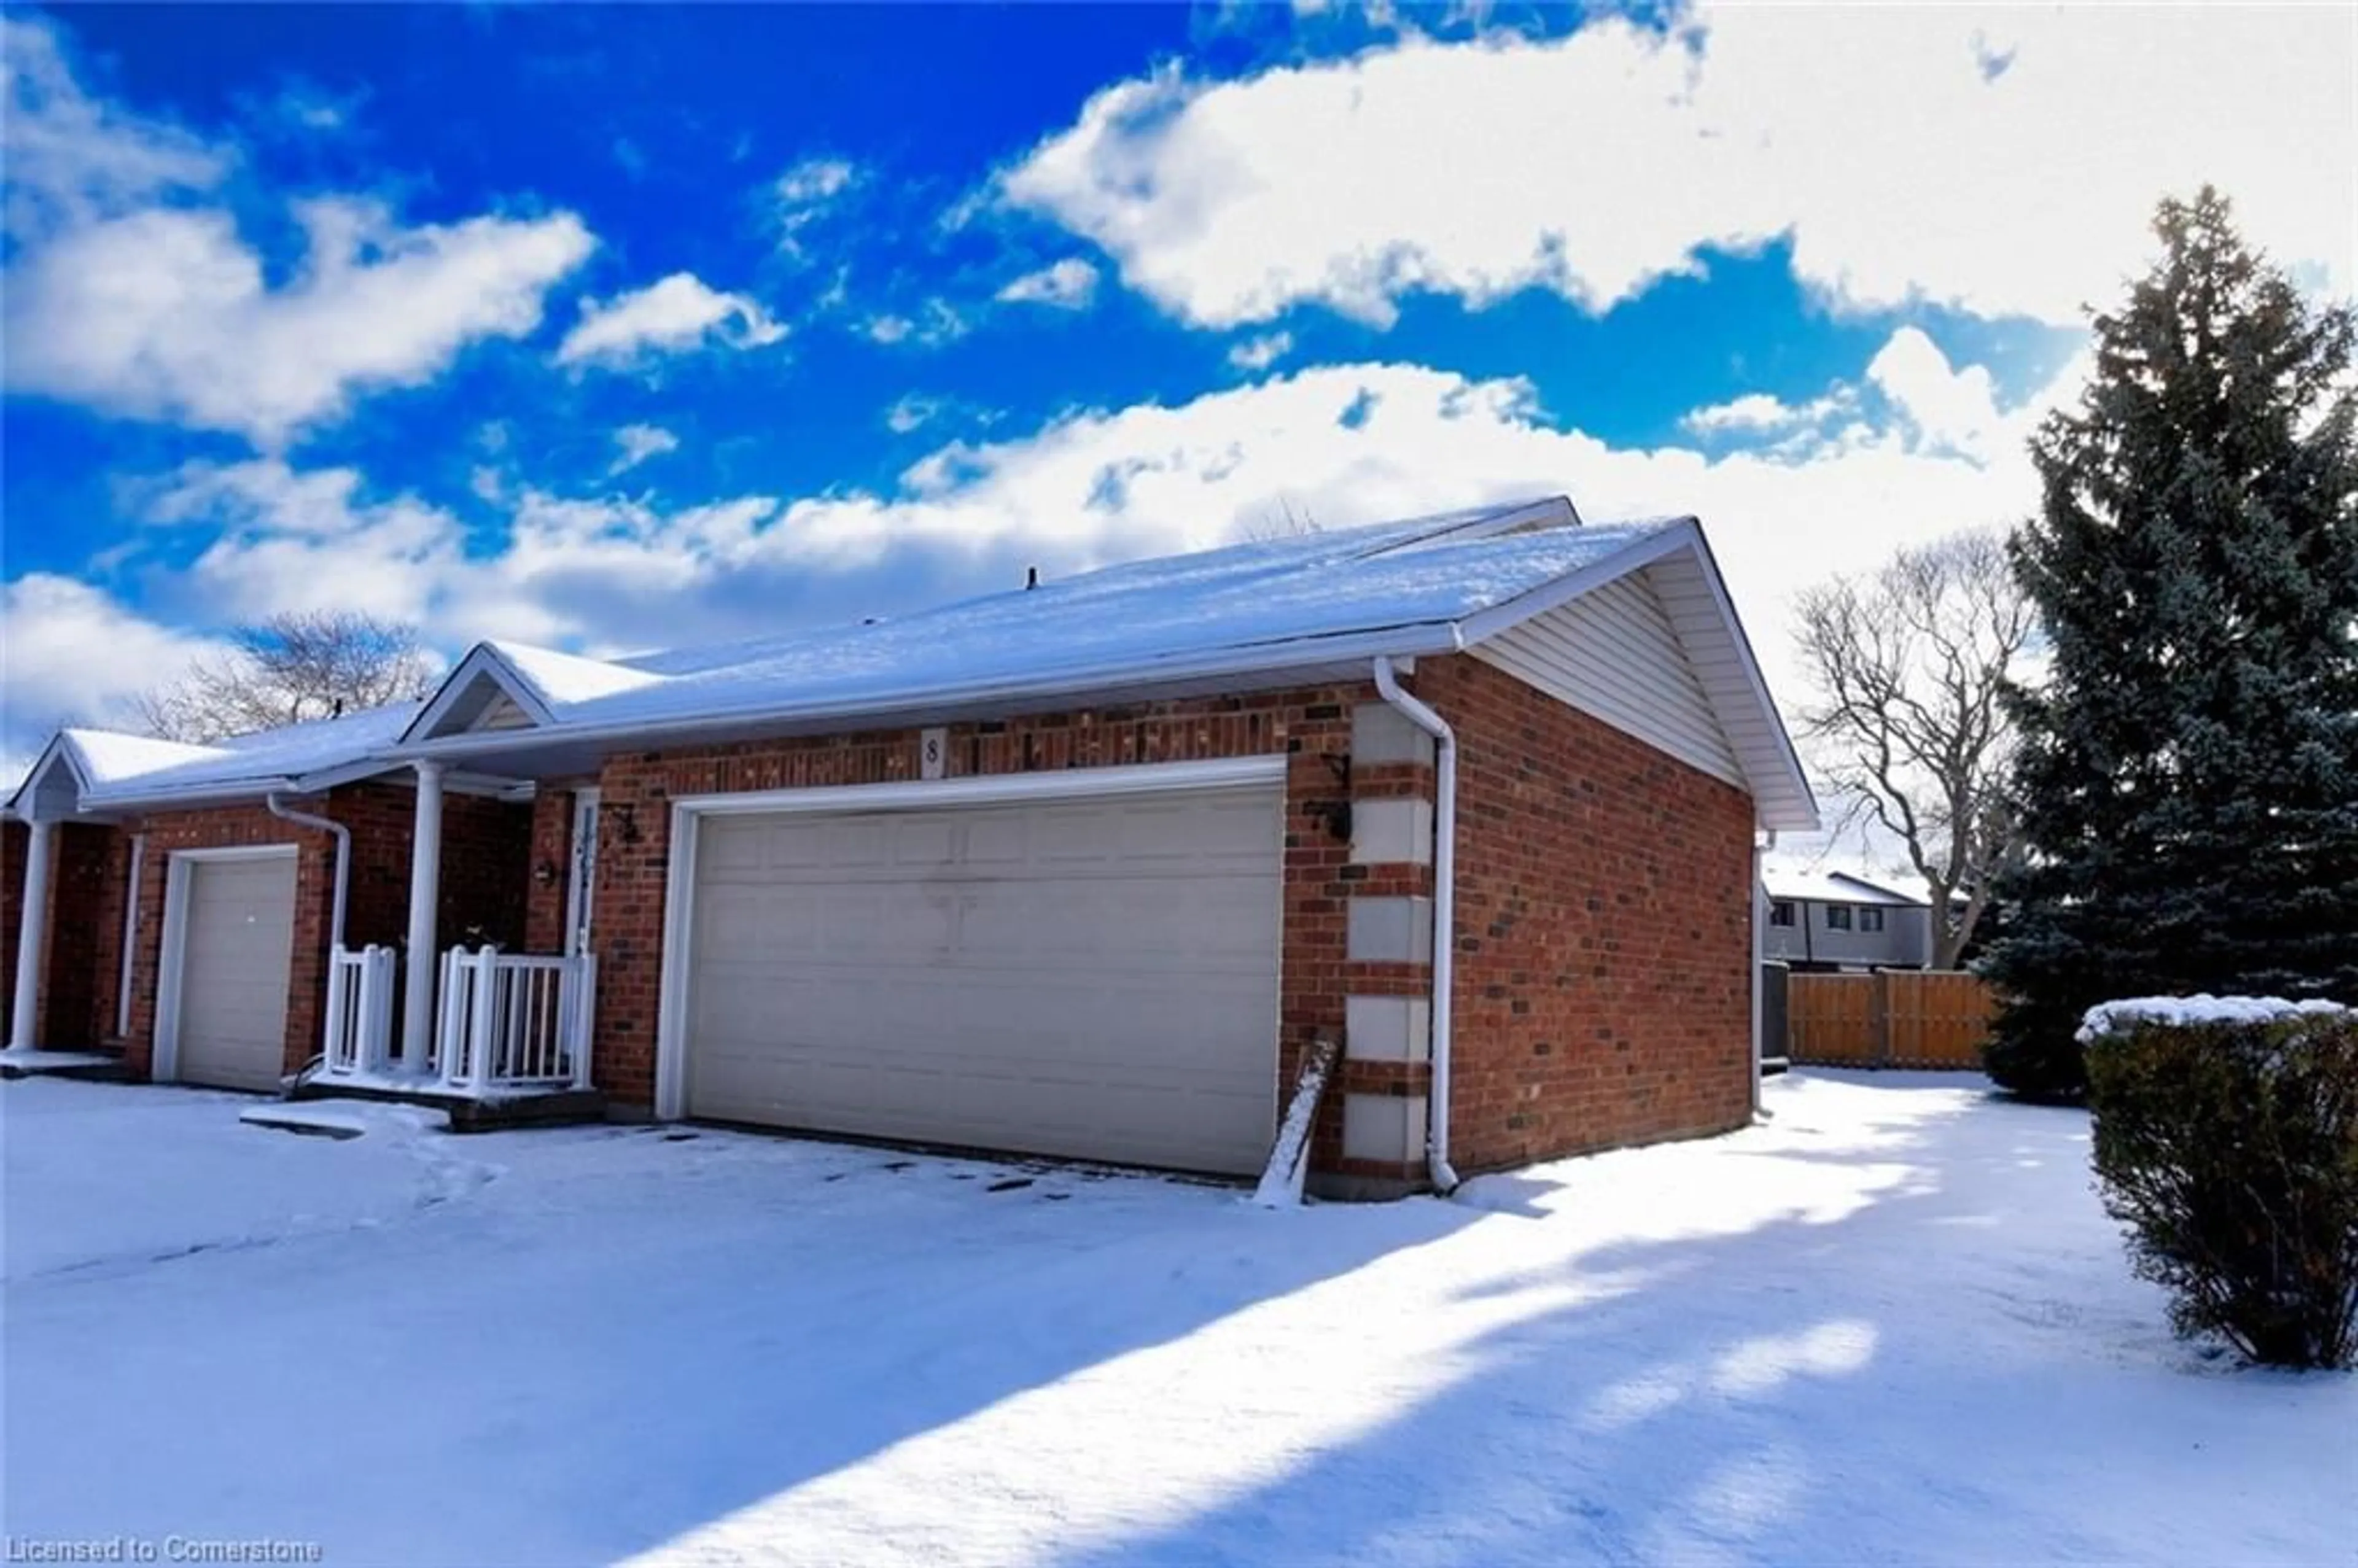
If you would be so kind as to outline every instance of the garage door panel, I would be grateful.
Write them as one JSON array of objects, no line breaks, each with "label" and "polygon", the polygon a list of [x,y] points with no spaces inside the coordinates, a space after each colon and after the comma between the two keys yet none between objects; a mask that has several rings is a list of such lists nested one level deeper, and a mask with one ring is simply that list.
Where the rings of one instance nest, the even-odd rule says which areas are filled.
[{"label": "garage door panel", "polygon": [[184,1082],[267,1090],[276,1087],[284,1067],[297,867],[293,855],[189,863],[181,935],[177,1074]]},{"label": "garage door panel", "polygon": [[846,816],[732,816],[708,821],[700,835],[687,1018],[688,1108],[695,1114],[876,1136],[1230,1171],[1257,1167],[1274,1121],[1282,818],[1279,791],[1261,789]]}]

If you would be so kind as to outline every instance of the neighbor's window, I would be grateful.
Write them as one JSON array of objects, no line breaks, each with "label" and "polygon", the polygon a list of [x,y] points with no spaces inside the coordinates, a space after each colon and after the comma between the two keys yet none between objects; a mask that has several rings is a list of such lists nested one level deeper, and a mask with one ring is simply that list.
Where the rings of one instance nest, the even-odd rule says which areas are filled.
[{"label": "neighbor's window", "polygon": [[1790,901],[1776,901],[1771,903],[1770,923],[1773,926],[1790,927],[1795,925],[1796,912],[1794,903]]},{"label": "neighbor's window", "polygon": [[1885,913],[1881,908],[1862,908],[1858,913],[1858,929],[1864,933],[1879,933],[1885,929]]},{"label": "neighbor's window", "polygon": [[1830,905],[1826,910],[1826,924],[1829,929],[1846,931],[1853,929],[1853,911],[1851,907],[1843,905]]}]

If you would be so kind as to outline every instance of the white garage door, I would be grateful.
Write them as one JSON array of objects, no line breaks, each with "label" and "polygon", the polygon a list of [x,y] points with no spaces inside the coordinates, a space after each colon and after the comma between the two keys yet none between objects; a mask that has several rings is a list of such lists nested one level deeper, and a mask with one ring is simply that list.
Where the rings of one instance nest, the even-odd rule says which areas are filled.
[{"label": "white garage door", "polygon": [[690,1115],[894,1139],[1233,1173],[1259,1168],[1273,1131],[1279,999],[1282,797],[1274,785],[1031,804],[837,816],[713,816],[699,825],[687,1035]]},{"label": "white garage door", "polygon": [[284,1067],[297,866],[293,854],[264,858],[189,862],[182,939],[177,1076],[186,1082],[242,1088],[276,1089]]}]

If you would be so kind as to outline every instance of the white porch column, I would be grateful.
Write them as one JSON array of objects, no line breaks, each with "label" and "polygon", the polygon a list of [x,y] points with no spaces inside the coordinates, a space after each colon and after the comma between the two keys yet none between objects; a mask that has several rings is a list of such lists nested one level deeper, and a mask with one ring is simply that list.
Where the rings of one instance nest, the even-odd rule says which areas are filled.
[{"label": "white porch column", "polygon": [[404,1071],[421,1072],[427,1069],[435,1022],[435,985],[440,961],[437,946],[437,920],[442,813],[442,763],[421,760],[414,764],[417,779],[413,839],[405,981],[403,1028],[398,1062]]},{"label": "white porch column", "polygon": [[29,1050],[37,1047],[37,1015],[50,901],[52,838],[56,827],[50,821],[38,820],[29,824],[18,949],[8,1044],[13,1048]]}]

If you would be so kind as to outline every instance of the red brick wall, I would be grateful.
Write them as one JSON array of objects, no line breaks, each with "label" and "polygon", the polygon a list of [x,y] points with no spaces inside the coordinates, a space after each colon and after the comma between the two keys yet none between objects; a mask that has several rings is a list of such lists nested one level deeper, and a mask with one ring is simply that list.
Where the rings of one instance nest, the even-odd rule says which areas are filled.
[{"label": "red brick wall", "polygon": [[508,802],[484,796],[445,795],[438,925],[439,946],[495,944],[510,952],[525,951],[527,898],[534,806],[528,802]]},{"label": "red brick wall", "polygon": [[92,903],[92,937],[89,945],[83,1037],[86,1043],[110,1046],[119,1045],[117,1000],[123,989],[122,950],[125,910],[128,901],[132,836],[114,827],[84,825],[83,830],[100,835],[97,893]]},{"label": "red brick wall", "polygon": [[[565,950],[574,794],[565,784],[543,783],[532,803],[525,885],[525,939],[527,952],[559,955]],[[551,874],[542,880],[544,868]]]},{"label": "red brick wall", "polygon": [[[112,1036],[124,890],[114,833],[103,824],[60,823],[53,829],[50,902],[36,1012],[36,1043],[53,1049],[87,1049]],[[5,956],[0,956],[0,1007],[13,1011],[16,948],[21,928],[26,857],[30,844],[27,826],[11,819],[0,836],[0,942],[5,942]]]},{"label": "red brick wall", "polygon": [[[1285,943],[1282,957],[1282,1081],[1290,1086],[1302,1043],[1321,1033],[1340,1036],[1347,977],[1344,958],[1347,848],[1307,814],[1309,802],[1340,796],[1340,785],[1322,757],[1348,752],[1351,707],[1368,695],[1355,687],[1093,710],[951,727],[946,772],[956,777],[1290,752],[1284,870]],[[918,776],[918,732],[896,730],[616,756],[603,769],[597,925],[600,967],[594,1074],[599,1086],[621,1103],[652,1104],[671,798],[689,795],[881,783]],[[1330,1158],[1340,1137],[1339,1095],[1328,1100],[1314,1148]]]},{"label": "red brick wall", "polygon": [[1753,812],[1749,796],[1467,655],[1420,662],[1414,684],[1459,735],[1458,907],[1451,1131],[1455,1162],[1462,1173],[1589,1150],[1721,1131],[1746,1122],[1750,1110],[1751,860]]},{"label": "red brick wall", "polygon": [[[492,942],[510,951],[523,951],[525,888],[532,806],[478,795],[445,793],[437,922],[437,947]],[[347,917],[347,945],[357,947],[373,943],[399,947],[406,942],[416,796],[410,786],[372,782],[333,791],[324,811],[352,833],[353,855]]]},{"label": "red brick wall", "polygon": [[[128,838],[135,831],[147,835],[141,876],[141,910],[133,972],[132,1028],[124,1041],[126,1065],[135,1076],[146,1076],[152,1068],[166,881],[170,855],[178,850],[288,843],[298,846],[296,926],[290,973],[285,1071],[295,1071],[319,1052],[336,844],[331,834],[286,822],[257,804],[155,814],[124,824],[114,834],[112,884],[119,890],[127,876]],[[528,806],[480,796],[446,795],[438,946],[489,939],[513,948],[522,941]],[[400,949],[406,939],[414,793],[404,786],[371,783],[346,786],[296,806],[344,825],[352,837],[345,937],[352,946],[378,943]],[[93,1005],[112,1028],[123,912],[118,892],[100,919]]]},{"label": "red brick wall", "polygon": [[[1746,795],[1468,657],[1422,660],[1412,684],[1459,730],[1461,820],[1453,1145],[1461,1172],[1731,1128],[1748,1115],[1751,805]],[[1348,687],[1037,717],[950,730],[950,777],[1289,752],[1280,1083],[1289,1089],[1303,1044],[1322,1033],[1340,1037],[1347,994],[1426,994],[1429,966],[1346,961],[1347,900],[1355,894],[1431,893],[1429,867],[1358,865],[1306,808],[1344,793],[1324,756],[1348,752],[1352,708],[1376,698],[1371,687]],[[917,732],[903,730],[648,753],[610,759],[602,776],[596,1080],[621,1103],[652,1104],[670,800],[678,795],[888,782],[917,775]],[[1314,1167],[1345,1175],[1399,1176],[1411,1171],[1339,1157],[1343,1093],[1424,1095],[1430,1083],[1424,1065],[1345,1061],[1313,1141]],[[1399,764],[1355,771],[1353,798],[1433,795],[1430,767]],[[535,855],[560,849],[567,803],[551,791],[535,824]],[[561,920],[561,887],[553,902],[535,895],[535,928]]]},{"label": "red brick wall", "polygon": [[0,821],[0,1004],[12,1008],[22,908],[26,856],[29,843],[27,825],[13,819]]},{"label": "red brick wall", "polygon": [[[333,839],[327,833],[289,824],[255,804],[152,814],[122,825],[122,833],[143,832],[147,836],[140,879],[141,911],[133,968],[132,1028],[124,1042],[125,1066],[135,1078],[146,1078],[152,1070],[167,879],[171,854],[183,850],[275,844],[297,845],[297,889],[284,1071],[295,1071],[319,1050],[320,1010],[324,1002],[327,933],[332,900]],[[316,810],[319,801],[305,801],[303,807]]]}]

